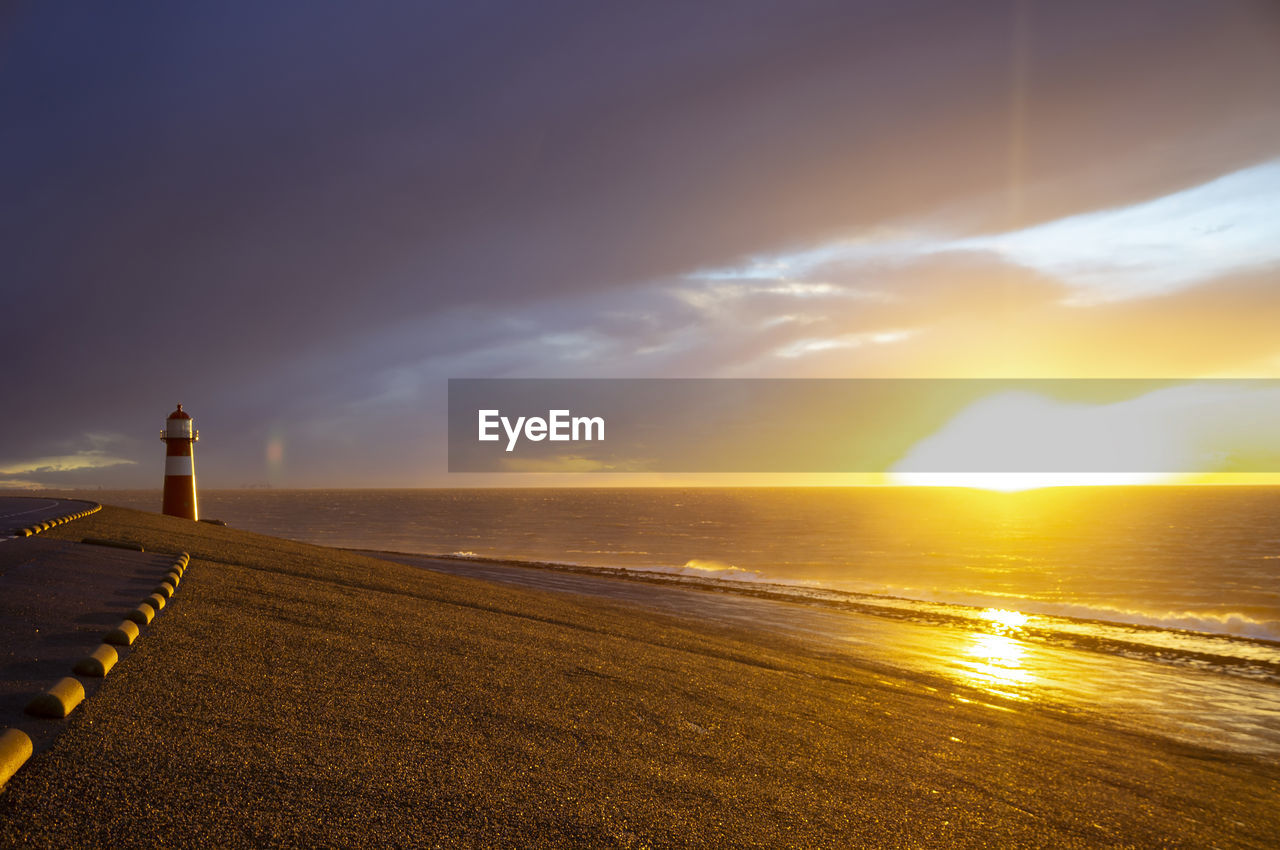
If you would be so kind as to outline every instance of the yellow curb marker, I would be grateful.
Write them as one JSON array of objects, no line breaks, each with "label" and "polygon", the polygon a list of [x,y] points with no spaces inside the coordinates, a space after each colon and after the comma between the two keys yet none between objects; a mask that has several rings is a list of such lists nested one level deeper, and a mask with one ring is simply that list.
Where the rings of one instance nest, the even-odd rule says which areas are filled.
[{"label": "yellow curb marker", "polygon": [[37,717],[59,719],[67,717],[85,697],[85,692],[81,683],[73,677],[65,677],[48,690],[34,698],[25,708],[26,713]]},{"label": "yellow curb marker", "polygon": [[155,618],[156,612],[148,603],[143,603],[138,605],[135,609],[126,614],[126,620],[131,621],[140,626],[148,625]]},{"label": "yellow curb marker", "polygon": [[144,600],[144,602],[152,607],[157,614],[164,608],[166,601],[161,595],[153,593]]},{"label": "yellow curb marker", "polygon": [[74,666],[73,671],[79,674],[99,678],[104,677],[120,658],[117,652],[112,646],[104,643],[99,646],[92,654],[82,659]]},{"label": "yellow curb marker", "polygon": [[23,731],[16,729],[6,729],[0,735],[0,787],[9,780],[33,753],[33,745],[31,739]]},{"label": "yellow curb marker", "polygon": [[138,626],[129,620],[125,620],[115,629],[105,635],[103,639],[104,643],[122,646],[129,646],[136,640],[140,633]]}]

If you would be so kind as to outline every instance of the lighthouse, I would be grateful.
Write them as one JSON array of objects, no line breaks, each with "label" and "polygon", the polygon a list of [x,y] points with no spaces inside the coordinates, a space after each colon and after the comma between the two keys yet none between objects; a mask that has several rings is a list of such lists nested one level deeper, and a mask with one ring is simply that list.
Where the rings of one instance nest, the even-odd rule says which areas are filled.
[{"label": "lighthouse", "polygon": [[166,455],[162,514],[194,520],[198,519],[193,450],[193,443],[199,439],[198,431],[193,430],[193,420],[178,403],[176,410],[168,416],[161,438],[166,444]]}]

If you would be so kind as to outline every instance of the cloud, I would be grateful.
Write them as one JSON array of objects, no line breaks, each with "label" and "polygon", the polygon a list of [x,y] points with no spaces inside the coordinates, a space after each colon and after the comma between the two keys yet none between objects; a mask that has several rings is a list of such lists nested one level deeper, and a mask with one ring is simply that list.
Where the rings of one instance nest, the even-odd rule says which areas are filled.
[{"label": "cloud", "polygon": [[970,249],[990,251],[1009,260],[1052,275],[1078,290],[1070,302],[1081,305],[1165,293],[1224,276],[1280,263],[1280,159],[1234,172],[1216,180],[1134,205],[1076,215],[1015,232],[953,241],[947,250]]},{"label": "cloud", "polygon": [[[107,431],[95,431],[81,434],[76,437],[60,441],[57,446],[63,453],[0,461],[0,475],[22,475],[34,473],[43,476],[53,475],[56,479],[61,473],[89,470],[107,469],[135,465],[137,461],[124,455],[135,443],[125,435]],[[5,486],[15,487],[43,486],[35,482],[18,479]]]},{"label": "cloud", "polygon": [[[40,3],[24,7],[6,34],[1,90],[7,154],[0,163],[0,251],[6,258],[6,289],[25,317],[0,337],[0,361],[49,377],[23,388],[25,414],[0,421],[0,441],[13,458],[60,458],[84,427],[149,438],[178,399],[200,418],[210,480],[233,484],[261,478],[262,446],[274,422],[290,433],[290,476],[315,475],[314,482],[417,483],[430,458],[445,377],[467,375],[935,374],[948,369],[1090,369],[1099,351],[1130,367],[1194,362],[1169,329],[1190,324],[1178,305],[1207,304],[1216,322],[1243,321],[1242,340],[1192,327],[1206,368],[1227,368],[1265,354],[1254,306],[1266,293],[1224,282],[1221,304],[1199,290],[1245,273],[1231,262],[1179,283],[1188,299],[1149,305],[1156,330],[1139,327],[1147,311],[1100,303],[1083,326],[1057,306],[1126,268],[1108,254],[1064,253],[1065,238],[1037,227],[1146,203],[1275,158],[1280,119],[1272,84],[1280,71],[1274,3],[1036,4],[1022,45],[1012,44],[1009,6],[914,0],[854,4],[809,0],[783,4],[747,1],[732,8],[645,3],[619,8],[523,4],[338,6],[172,5],[93,11]],[[792,346],[911,329],[913,336],[890,345],[835,345],[790,359],[772,354]],[[119,464],[102,476],[134,487],[154,484],[152,470]],[[1256,227],[1210,233],[1236,258],[1237,237]],[[1145,214],[1116,220],[1139,242]],[[424,424],[401,442],[368,436],[403,433],[404,420]],[[811,246],[787,269],[775,262],[794,246]],[[1025,80],[1010,78],[1014,50],[1026,58]],[[1127,291],[1156,274],[1131,270]]]},{"label": "cloud", "polygon": [[33,490],[45,489],[46,485],[36,481],[28,479],[0,479],[0,489]]},{"label": "cloud", "polygon": [[885,345],[900,342],[909,338],[916,332],[908,330],[889,330],[844,334],[836,337],[820,338],[802,338],[773,351],[775,356],[783,358],[795,358],[822,351],[859,348],[869,345]]},{"label": "cloud", "polygon": [[11,461],[0,465],[0,475],[17,475],[29,473],[50,473],[89,469],[95,469],[135,464],[134,460],[112,456],[97,450],[85,450],[68,455],[40,457],[17,461]]},{"label": "cloud", "polygon": [[874,276],[875,270],[906,265],[917,266],[931,256],[944,256],[964,264],[963,253],[990,255],[1006,263],[1036,270],[1068,286],[1064,299],[1076,306],[1169,293],[1224,276],[1280,264],[1280,160],[1271,160],[1177,192],[1123,206],[1081,213],[1013,231],[977,235],[884,229],[795,251],[750,257],[743,265],[698,270],[688,275],[689,280],[716,282],[683,295],[698,306],[753,293],[779,293],[814,296],[839,293],[849,297],[891,297],[891,292],[837,287],[828,280]]}]

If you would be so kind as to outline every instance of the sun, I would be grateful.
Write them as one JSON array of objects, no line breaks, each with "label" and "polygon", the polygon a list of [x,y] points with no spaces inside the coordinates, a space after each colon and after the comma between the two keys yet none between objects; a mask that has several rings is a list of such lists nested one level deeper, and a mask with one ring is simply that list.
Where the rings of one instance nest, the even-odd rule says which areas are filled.
[{"label": "sun", "polygon": [[919,472],[895,472],[889,476],[892,483],[899,486],[951,487],[977,489],[1008,493],[1058,487],[1103,486],[1127,486],[1176,483],[1182,476],[1164,473],[1081,473],[1059,472],[943,472],[939,473]]},{"label": "sun", "polygon": [[1002,391],[977,400],[958,413],[934,433],[915,444],[891,469],[890,479],[898,485],[964,487],[1006,492],[1062,487],[1170,484],[1209,472],[1236,447],[1221,432],[1222,388],[1192,386],[1161,389],[1120,401],[1094,402],[1068,401],[1031,391]]}]

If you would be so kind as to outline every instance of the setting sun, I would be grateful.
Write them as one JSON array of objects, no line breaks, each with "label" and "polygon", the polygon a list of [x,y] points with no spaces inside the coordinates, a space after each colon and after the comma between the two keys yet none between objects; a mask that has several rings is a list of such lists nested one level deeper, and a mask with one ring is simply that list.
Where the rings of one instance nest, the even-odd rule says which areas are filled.
[{"label": "setting sun", "polygon": [[1182,479],[1180,475],[1164,473],[1092,473],[1046,472],[971,472],[911,473],[895,472],[890,475],[891,483],[901,486],[954,487],[1006,492],[1016,492],[1057,487],[1098,486],[1123,486],[1174,483]]},{"label": "setting sun", "polygon": [[1063,400],[1032,392],[999,392],[969,405],[933,434],[915,445],[894,467],[889,478],[899,485],[968,487],[1009,492],[1049,487],[1166,484],[1184,482],[1195,476],[1217,473],[1227,464],[1253,461],[1260,470],[1268,467],[1275,425],[1280,418],[1280,395],[1270,383],[1204,381],[1160,388],[1126,399],[1105,403]]}]

